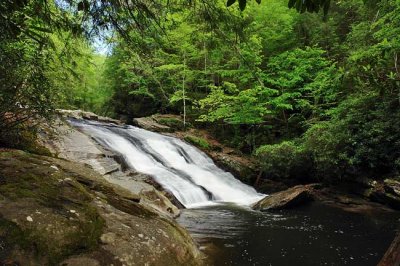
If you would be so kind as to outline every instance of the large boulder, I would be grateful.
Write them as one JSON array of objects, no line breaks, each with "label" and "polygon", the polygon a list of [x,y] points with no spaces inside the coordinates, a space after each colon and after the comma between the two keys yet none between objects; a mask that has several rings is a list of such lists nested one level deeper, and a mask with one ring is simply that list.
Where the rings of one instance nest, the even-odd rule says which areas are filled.
[{"label": "large boulder", "polygon": [[312,186],[299,185],[280,192],[269,195],[264,198],[253,205],[252,208],[256,210],[266,211],[269,210],[278,210],[291,208],[299,206],[309,202],[313,200],[312,191]]},{"label": "large boulder", "polygon": [[15,150],[0,151],[0,264],[13,265],[66,265],[70,266],[83,265],[203,265],[202,256],[189,234],[173,220],[154,209],[141,204],[141,197],[125,189],[109,183],[98,173],[83,165],[49,157],[39,156]]},{"label": "large boulder", "polygon": [[370,187],[365,191],[364,196],[365,196],[373,201],[387,205],[395,209],[400,209],[400,181],[396,179],[386,179],[383,181],[375,181],[371,183]]}]

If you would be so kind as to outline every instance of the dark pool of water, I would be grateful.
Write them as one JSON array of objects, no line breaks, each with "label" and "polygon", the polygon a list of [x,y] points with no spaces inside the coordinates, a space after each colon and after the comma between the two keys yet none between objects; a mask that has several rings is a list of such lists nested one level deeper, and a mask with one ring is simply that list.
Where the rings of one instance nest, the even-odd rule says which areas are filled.
[{"label": "dark pool of water", "polygon": [[204,250],[213,260],[215,265],[304,265],[358,265],[363,266],[376,265],[380,260],[393,239],[399,222],[399,213],[390,213],[375,215],[365,215],[346,212],[339,209],[320,205],[315,203],[299,209],[282,211],[273,213],[262,213],[235,206],[226,205],[184,210],[177,221],[189,230],[194,238]]}]

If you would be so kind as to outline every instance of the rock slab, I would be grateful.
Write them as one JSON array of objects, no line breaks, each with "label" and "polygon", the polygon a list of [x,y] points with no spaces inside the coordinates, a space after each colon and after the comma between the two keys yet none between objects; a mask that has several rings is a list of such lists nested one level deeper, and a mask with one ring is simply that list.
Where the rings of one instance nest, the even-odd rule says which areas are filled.
[{"label": "rock slab", "polygon": [[312,191],[312,186],[299,185],[277,193],[267,196],[253,205],[252,208],[256,210],[266,211],[271,210],[276,210],[287,209],[299,206],[309,202],[313,200]]},{"label": "rock slab", "polygon": [[396,210],[400,210],[400,180],[396,179],[386,179],[383,181],[374,181],[371,183],[370,188],[365,191],[364,195],[371,200],[379,203],[387,205]]},{"label": "rock slab", "polygon": [[378,266],[399,266],[400,264],[400,233],[398,233],[394,240],[382,259],[379,263]]}]

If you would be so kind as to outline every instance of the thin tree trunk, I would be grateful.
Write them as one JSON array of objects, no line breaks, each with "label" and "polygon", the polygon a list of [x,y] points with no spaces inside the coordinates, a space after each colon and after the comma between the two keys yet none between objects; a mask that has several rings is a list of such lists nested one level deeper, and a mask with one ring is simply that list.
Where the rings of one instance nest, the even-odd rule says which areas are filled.
[{"label": "thin tree trunk", "polygon": [[185,55],[184,53],[183,68],[183,75],[182,86],[183,102],[183,116],[184,130],[186,127],[186,109],[185,92],[185,76],[186,64],[186,60]]}]

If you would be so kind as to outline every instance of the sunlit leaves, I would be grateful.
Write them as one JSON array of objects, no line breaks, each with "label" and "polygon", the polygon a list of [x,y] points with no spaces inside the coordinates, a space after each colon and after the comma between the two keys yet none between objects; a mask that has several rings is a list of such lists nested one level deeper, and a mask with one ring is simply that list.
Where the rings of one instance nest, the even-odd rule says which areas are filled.
[{"label": "sunlit leaves", "polygon": [[277,93],[277,91],[271,89],[258,87],[241,91],[236,94],[230,95],[226,93],[222,87],[212,87],[211,93],[204,99],[200,101],[201,108],[206,108],[209,114],[200,116],[199,121],[208,121],[212,122],[217,121],[223,121],[230,124],[258,124],[263,122],[266,115],[270,114],[272,112],[268,107],[268,98]]}]

